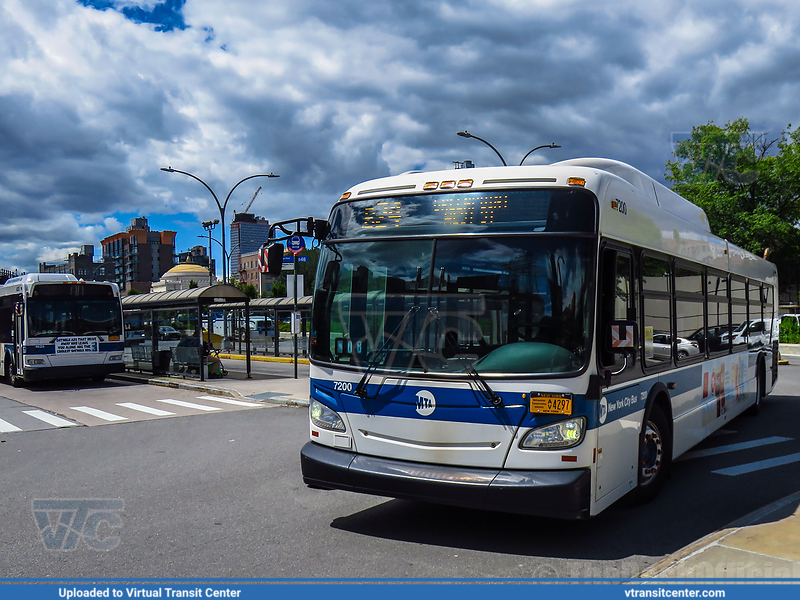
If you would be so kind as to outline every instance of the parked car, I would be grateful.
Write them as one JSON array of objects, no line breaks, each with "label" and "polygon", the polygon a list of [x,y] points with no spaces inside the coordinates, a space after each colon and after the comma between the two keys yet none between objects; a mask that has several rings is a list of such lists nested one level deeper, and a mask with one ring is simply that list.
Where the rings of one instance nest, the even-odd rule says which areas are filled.
[{"label": "parked car", "polygon": [[[656,358],[670,359],[672,348],[672,340],[670,334],[660,333],[656,333],[653,337],[654,354]],[[699,342],[679,337],[677,339],[677,357],[681,359],[700,354]]]},{"label": "parked car", "polygon": [[182,336],[180,332],[171,326],[159,326],[159,333],[160,339],[165,340],[180,340]]},{"label": "parked car", "polygon": [[[741,323],[732,333],[733,346],[747,342],[750,347],[762,346],[770,343],[770,333],[774,336],[778,336],[778,321],[771,319],[757,319]],[[727,340],[727,333],[722,336],[723,343]]]},{"label": "parked car", "polygon": [[705,328],[700,328],[685,338],[691,341],[697,342],[700,352],[705,352],[706,348],[706,341],[708,341],[709,351],[714,352],[722,349],[722,346],[727,343],[723,338],[727,338],[730,328],[726,325],[716,325],[708,328],[707,334]]}]

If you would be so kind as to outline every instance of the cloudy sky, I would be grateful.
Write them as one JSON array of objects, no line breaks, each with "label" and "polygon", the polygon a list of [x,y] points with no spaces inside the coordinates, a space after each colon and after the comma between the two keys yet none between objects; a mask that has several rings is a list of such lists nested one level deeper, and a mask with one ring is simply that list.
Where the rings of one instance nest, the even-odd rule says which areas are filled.
[{"label": "cloudy sky", "polygon": [[196,180],[158,170],[168,165],[203,178],[222,199],[237,181],[252,174],[275,172],[280,178],[250,180],[237,188],[229,204],[228,220],[263,186],[250,210],[273,221],[303,215],[326,216],[332,203],[355,182],[414,169],[452,168],[452,161],[470,159],[480,166],[499,163],[489,147],[455,136],[463,128],[491,142],[514,165],[534,146],[556,141],[563,148],[539,150],[528,164],[594,155],[627,161],[661,181],[674,138],[696,125],[748,117],[753,128],[776,136],[796,119],[800,94],[800,4],[794,0],[620,0],[17,0],[0,0],[0,268],[36,271],[39,261],[58,262],[83,244],[94,244],[129,225],[131,217],[146,216],[154,229],[176,229],[178,252],[202,242],[201,221],[220,216],[211,196]]}]

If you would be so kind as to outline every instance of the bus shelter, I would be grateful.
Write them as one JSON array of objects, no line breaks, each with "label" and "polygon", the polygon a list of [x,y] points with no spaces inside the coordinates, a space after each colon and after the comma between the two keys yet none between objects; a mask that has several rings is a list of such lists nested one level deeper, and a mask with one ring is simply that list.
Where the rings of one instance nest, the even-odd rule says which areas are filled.
[{"label": "bus shelter", "polygon": [[[251,299],[249,303],[249,314],[245,319],[245,303],[236,303],[212,306],[212,310],[216,317],[215,322],[218,331],[222,318],[226,319],[229,323],[228,329],[231,334],[227,341],[230,346],[222,346],[242,354],[245,350],[246,327],[249,327],[250,353],[279,356],[283,354],[294,354],[293,343],[288,337],[293,330],[291,326],[291,316],[295,311],[293,298],[288,297]],[[297,299],[298,320],[296,324],[296,333],[299,337],[299,354],[308,354],[308,334],[313,296],[304,296]]]},{"label": "bus shelter", "polygon": [[124,357],[126,369],[198,378],[203,381],[207,378],[206,363],[207,352],[203,342],[209,342],[215,349],[221,349],[225,334],[216,333],[213,307],[235,303],[240,306],[245,315],[244,322],[245,351],[247,378],[251,378],[249,300],[246,294],[234,286],[221,284],[182,290],[133,295],[122,298],[125,334],[125,350]]}]

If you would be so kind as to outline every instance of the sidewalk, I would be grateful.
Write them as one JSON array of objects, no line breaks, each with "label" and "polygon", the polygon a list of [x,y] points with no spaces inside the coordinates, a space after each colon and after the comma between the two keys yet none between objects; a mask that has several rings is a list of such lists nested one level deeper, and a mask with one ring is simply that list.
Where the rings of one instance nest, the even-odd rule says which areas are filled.
[{"label": "sidewalk", "polygon": [[[238,372],[221,379],[213,379],[202,382],[198,379],[175,377],[145,373],[126,372],[109,376],[108,378],[173,388],[189,390],[215,395],[234,398],[249,398],[270,403],[297,406],[309,406],[309,380],[307,376],[296,379],[289,377],[261,376],[256,375],[250,379],[246,379]],[[229,357],[221,354],[223,360]]]},{"label": "sidewalk", "polygon": [[638,578],[665,578],[697,581],[709,579],[777,579],[800,578],[800,491],[746,516],[723,529],[707,536],[670,555],[641,574]]}]

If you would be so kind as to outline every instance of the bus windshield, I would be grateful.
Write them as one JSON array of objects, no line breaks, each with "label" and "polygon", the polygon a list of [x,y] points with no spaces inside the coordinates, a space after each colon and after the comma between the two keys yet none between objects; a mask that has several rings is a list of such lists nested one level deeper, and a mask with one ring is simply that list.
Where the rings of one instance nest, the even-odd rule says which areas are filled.
[{"label": "bus windshield", "polygon": [[573,373],[582,369],[588,360],[594,253],[593,236],[538,233],[531,235],[492,235],[411,239],[362,239],[352,242],[334,242],[323,245],[315,293],[311,341],[311,357],[319,361],[399,372],[464,373],[471,368],[483,374],[506,373],[545,374]]},{"label": "bus windshield", "polygon": [[122,326],[120,304],[117,298],[74,297],[60,298],[43,296],[29,299],[27,306],[27,337],[105,335],[122,336]]}]

